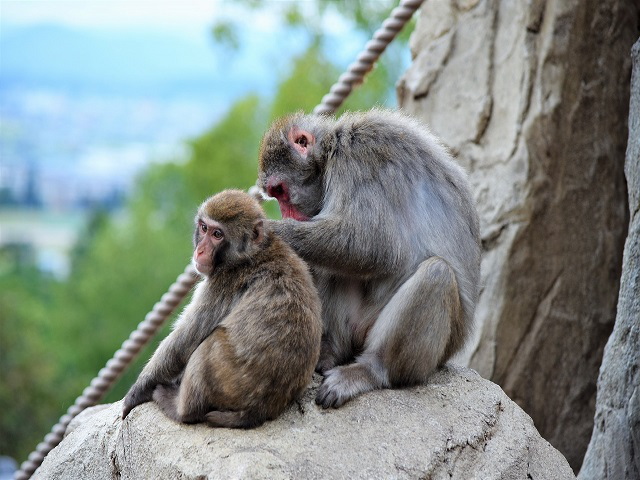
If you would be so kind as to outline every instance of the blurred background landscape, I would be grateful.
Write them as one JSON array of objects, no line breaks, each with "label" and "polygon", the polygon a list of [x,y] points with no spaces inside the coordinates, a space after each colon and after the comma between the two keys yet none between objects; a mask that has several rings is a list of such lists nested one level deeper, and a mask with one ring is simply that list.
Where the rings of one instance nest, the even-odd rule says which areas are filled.
[{"label": "blurred background landscape", "polygon": [[[294,111],[313,109],[397,2],[271,1],[60,1],[0,0],[0,410],[0,455],[23,461],[190,261],[192,217],[200,201],[223,188],[248,188],[255,182],[259,141],[272,118]],[[343,107],[351,110],[395,105],[394,83],[409,63],[408,27],[362,86]],[[108,403],[121,398],[137,375],[142,364],[166,332],[167,326],[105,399]],[[277,215],[275,205],[268,206],[271,215]]]}]

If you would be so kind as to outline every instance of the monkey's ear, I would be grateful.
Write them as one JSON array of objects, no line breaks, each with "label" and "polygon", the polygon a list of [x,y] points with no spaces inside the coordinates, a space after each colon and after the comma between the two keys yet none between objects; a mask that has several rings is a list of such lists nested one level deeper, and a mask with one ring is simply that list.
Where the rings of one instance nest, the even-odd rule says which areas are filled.
[{"label": "monkey's ear", "polygon": [[309,132],[294,126],[289,130],[287,137],[289,142],[300,155],[305,159],[308,153],[308,149],[315,144],[315,137]]},{"label": "monkey's ear", "polygon": [[253,227],[253,239],[254,243],[258,244],[262,242],[264,237],[264,224],[262,219],[259,219],[254,222]]}]

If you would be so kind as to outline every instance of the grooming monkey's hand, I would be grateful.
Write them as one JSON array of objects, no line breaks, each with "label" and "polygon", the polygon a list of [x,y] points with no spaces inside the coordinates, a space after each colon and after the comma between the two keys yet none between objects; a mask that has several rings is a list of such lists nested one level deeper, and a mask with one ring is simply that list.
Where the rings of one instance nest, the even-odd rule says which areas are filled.
[{"label": "grooming monkey's hand", "polygon": [[132,409],[141,404],[152,400],[153,391],[155,387],[153,384],[144,382],[137,381],[131,388],[125,397],[123,402],[122,419],[125,419]]}]

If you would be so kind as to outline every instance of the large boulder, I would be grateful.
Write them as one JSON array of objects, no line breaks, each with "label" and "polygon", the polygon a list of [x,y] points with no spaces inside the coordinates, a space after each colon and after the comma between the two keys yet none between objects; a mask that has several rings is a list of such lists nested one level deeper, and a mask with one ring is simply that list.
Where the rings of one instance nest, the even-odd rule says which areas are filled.
[{"label": "large boulder", "polygon": [[429,0],[424,3],[411,43],[414,61],[398,85],[399,106],[426,121],[470,173],[480,215],[483,246],[482,289],[476,314],[477,330],[468,350],[459,360],[502,386],[508,395],[530,414],[541,434],[563,453],[575,470],[579,468],[592,431],[597,378],[603,350],[614,324],[624,240],[627,228],[627,211],[624,173],[630,69],[629,50],[638,35],[638,0],[561,0],[557,1]]},{"label": "large boulder", "polygon": [[427,385],[408,389],[376,391],[361,396],[337,410],[321,410],[313,401],[319,383],[317,377],[303,398],[278,419],[254,430],[213,429],[203,425],[182,425],[167,419],[152,402],[132,410],[125,422],[121,420],[121,402],[92,408],[84,412],[71,424],[69,434],[45,459],[32,478],[172,479],[221,478],[307,479],[346,478],[514,479],[558,480],[575,478],[565,458],[538,434],[530,418],[495,385],[471,370],[449,365],[436,373]]},{"label": "large boulder", "polygon": [[631,216],[628,235],[625,245],[623,267],[616,321],[612,335],[607,343],[598,381],[595,422],[593,433],[579,476],[580,480],[640,480],[640,39],[632,49],[633,70],[629,119],[629,140],[625,167]]}]

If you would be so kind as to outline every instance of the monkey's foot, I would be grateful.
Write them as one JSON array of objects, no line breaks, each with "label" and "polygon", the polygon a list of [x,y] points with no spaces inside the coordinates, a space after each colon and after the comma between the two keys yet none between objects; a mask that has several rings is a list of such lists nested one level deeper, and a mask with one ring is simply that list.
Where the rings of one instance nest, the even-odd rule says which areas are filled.
[{"label": "monkey's foot", "polygon": [[353,364],[334,368],[325,372],[325,377],[319,389],[315,400],[316,404],[320,405],[324,408],[338,408],[351,399],[361,394],[375,389],[382,388],[385,386],[378,375],[374,372],[371,366],[367,364],[355,363]]}]

